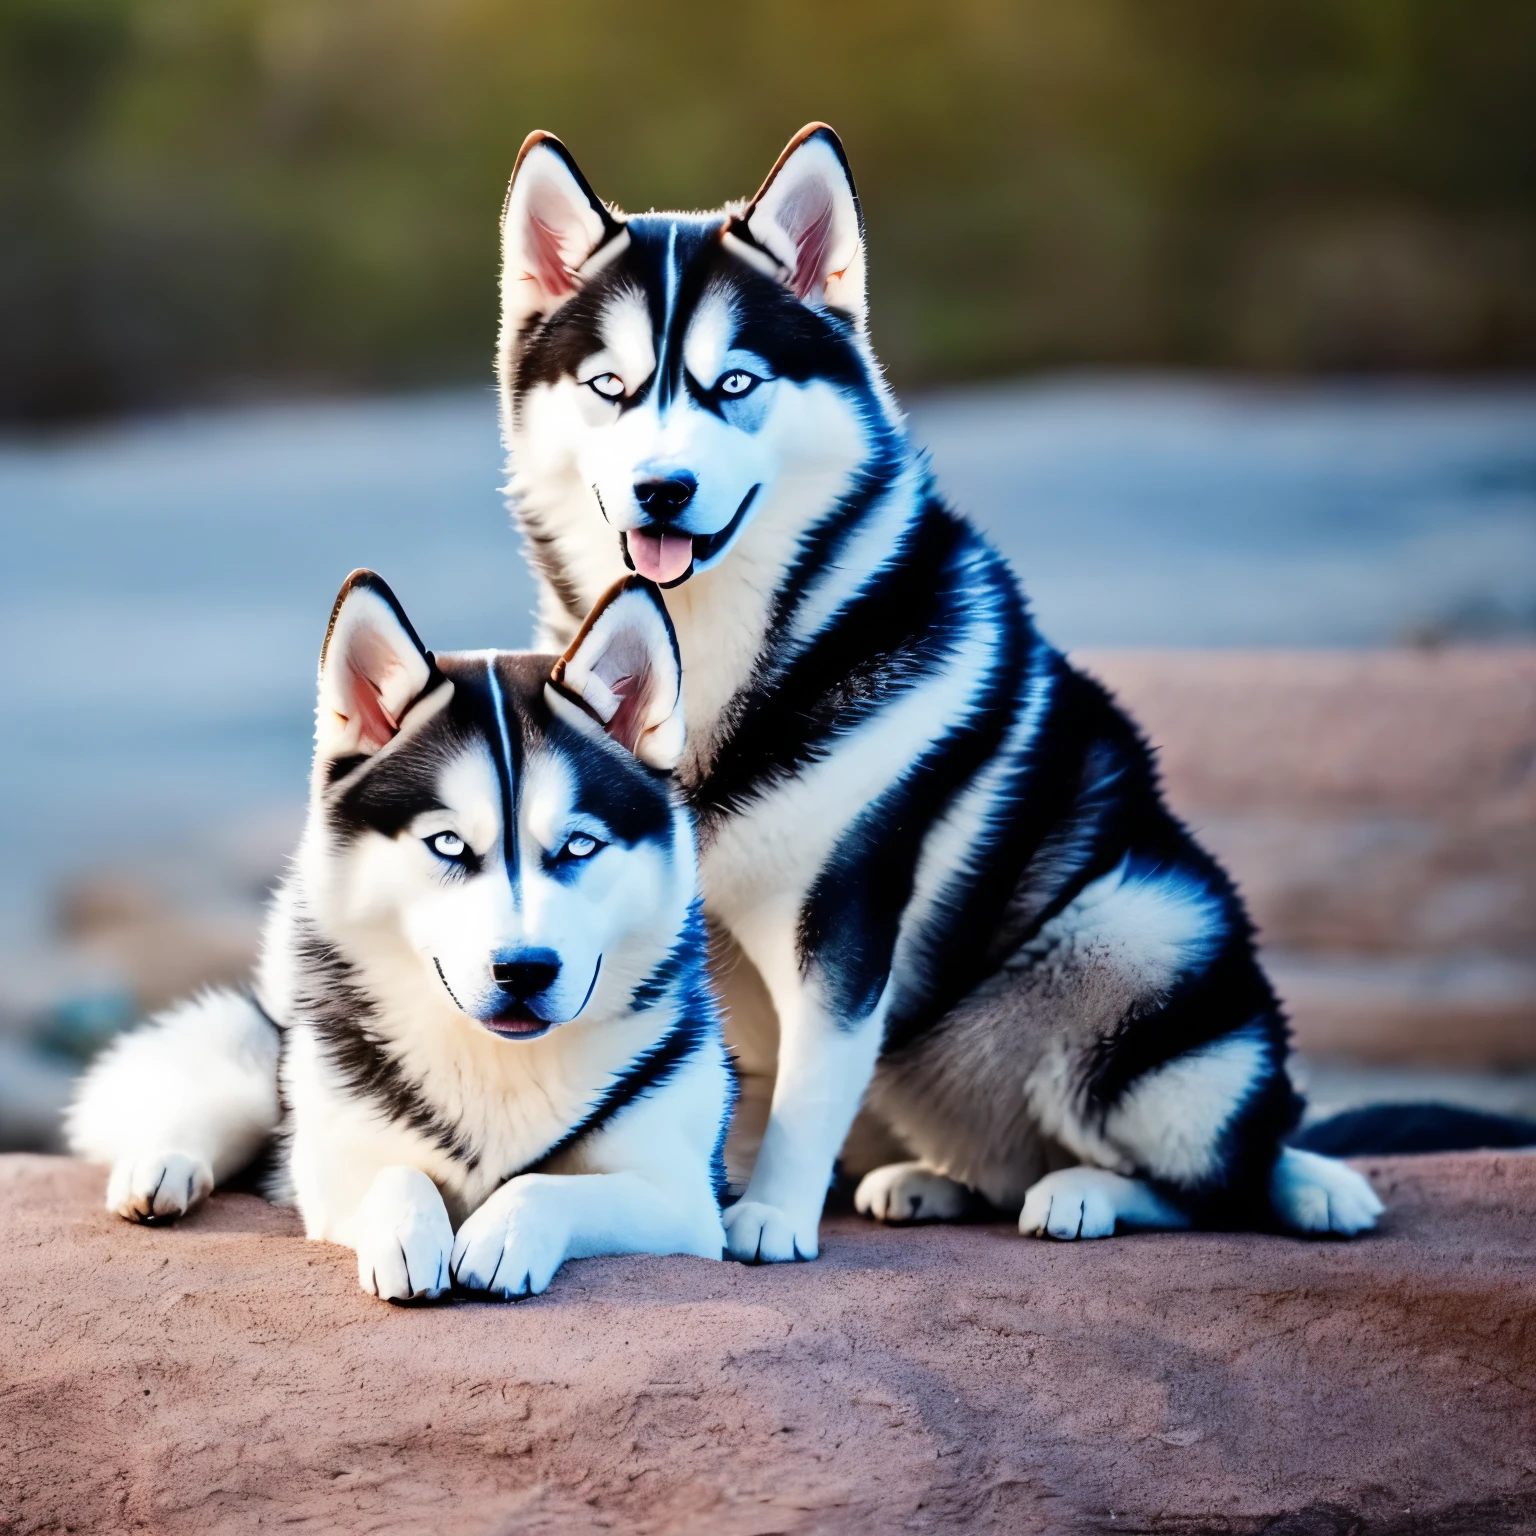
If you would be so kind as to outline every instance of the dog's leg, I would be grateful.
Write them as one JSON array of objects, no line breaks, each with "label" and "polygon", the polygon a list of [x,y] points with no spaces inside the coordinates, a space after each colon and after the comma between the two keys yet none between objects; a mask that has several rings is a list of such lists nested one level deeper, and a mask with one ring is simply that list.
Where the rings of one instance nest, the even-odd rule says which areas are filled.
[{"label": "dog's leg", "polygon": [[566,1259],[631,1253],[684,1254],[720,1260],[725,1242],[714,1181],[714,1163],[730,1098],[729,1063],[722,1045],[711,1041],[660,1090],[635,1102],[596,1136],[563,1156],[550,1172],[520,1175],[507,1181],[463,1222],[453,1248],[453,1273],[460,1287],[511,1297],[541,1294]]},{"label": "dog's leg", "polygon": [[85,1072],[65,1119],[67,1143],[74,1154],[110,1165],[106,1208],[127,1219],[151,1222],[180,1216],[249,1163],[278,1124],[277,1032],[249,997],[218,989],[170,1009],[118,1040]]},{"label": "dog's leg", "polygon": [[1033,1185],[1027,1193],[1019,1222],[1020,1233],[1067,1240],[1109,1237],[1118,1229],[1171,1230],[1189,1227],[1189,1217],[1163,1197],[1147,1182],[1094,1167],[1080,1166],[1053,1172]]},{"label": "dog's leg", "polygon": [[299,1089],[287,1164],[292,1196],[304,1219],[309,1239],[337,1243],[355,1250],[359,1284],[366,1293],[397,1302],[439,1297],[449,1289],[454,1229],[439,1182],[425,1169],[435,1167],[439,1179],[451,1175],[452,1165],[431,1147],[395,1126],[379,1122],[367,1105],[326,1091],[326,1085],[311,1075],[293,1072],[308,1049],[301,1027],[294,1036],[300,1048],[289,1057],[288,1087]]},{"label": "dog's leg", "polygon": [[1041,1086],[1052,1074],[1040,1073],[1035,1104],[1054,1110],[1050,1126],[1067,1146],[1091,1161],[1117,1162],[1124,1173],[1086,1166],[1050,1174],[1027,1191],[1020,1230],[1060,1237],[1109,1236],[1117,1227],[1185,1227],[1207,1202],[1226,1203],[1225,1220],[1260,1221],[1265,1192],[1256,1177],[1269,1168],[1267,1199],[1281,1223],[1299,1231],[1352,1235],[1373,1226],[1383,1207],[1361,1174],[1334,1160],[1288,1149],[1272,1152],[1291,1098],[1289,1083],[1264,1032],[1251,1028],[1239,1030],[1177,1057],[1137,1079],[1096,1120],[1079,1114],[1071,1096],[1059,1094],[1053,1104]]},{"label": "dog's leg", "polygon": [[1385,1208],[1366,1179],[1341,1161],[1288,1147],[1282,1150],[1271,1175],[1269,1191],[1274,1212],[1283,1224],[1295,1231],[1320,1234],[1353,1235],[1373,1227]]},{"label": "dog's leg", "polygon": [[286,1163],[287,1197],[300,1210],[308,1239],[344,1245],[356,1252],[359,1283],[365,1292],[392,1302],[437,1297],[448,1289],[453,1230],[443,1191],[452,1198],[459,1165],[430,1140],[379,1113],[377,1102],[360,1096],[338,1081],[312,1026],[300,1018],[289,1029],[282,1081],[290,1115]]},{"label": "dog's leg", "polygon": [[778,1023],[771,1000],[755,968],[725,929],[715,924],[710,930],[710,971],[725,1012],[725,1033],[735,1061],[738,1093],[724,1153],[729,1187],[734,1198],[744,1192],[755,1164],[769,1116],[779,1045]]},{"label": "dog's leg", "polygon": [[885,1165],[872,1171],[862,1179],[855,1193],[855,1208],[859,1213],[889,1224],[948,1221],[958,1220],[973,1206],[973,1195],[967,1187],[921,1161],[909,1161]]},{"label": "dog's leg", "polygon": [[436,1298],[450,1287],[450,1260],[454,1237],[450,1219],[439,1189],[426,1174],[411,1166],[395,1165],[378,1170],[353,1220],[359,1283],[365,1291],[389,1302]]},{"label": "dog's leg", "polygon": [[634,1171],[596,1174],[528,1174],[511,1179],[488,1198],[462,1225],[453,1246],[452,1269],[455,1282],[463,1288],[514,1298],[542,1294],[566,1259],[630,1253],[685,1254],[718,1260],[723,1252],[719,1211],[712,1200],[689,1200]]},{"label": "dog's leg", "polygon": [[815,1259],[819,1251],[818,1228],[835,1158],[846,1137],[871,1078],[880,1047],[885,1005],[884,999],[863,1019],[849,1023],[835,1016],[823,999],[817,975],[803,976],[796,951],[794,923],[785,922],[772,934],[752,929],[736,934],[768,985],[780,1022],[780,1050],[771,1111],[758,1158],[744,1196],[725,1213],[728,1252],[746,1263]]}]

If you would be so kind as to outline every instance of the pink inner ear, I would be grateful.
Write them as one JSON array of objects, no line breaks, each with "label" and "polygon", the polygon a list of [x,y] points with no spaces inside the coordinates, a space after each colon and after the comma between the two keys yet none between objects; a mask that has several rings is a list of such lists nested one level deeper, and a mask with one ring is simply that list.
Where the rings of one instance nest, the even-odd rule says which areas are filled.
[{"label": "pink inner ear", "polygon": [[400,668],[400,664],[384,639],[365,627],[352,636],[347,658],[348,680],[346,694],[350,716],[357,721],[359,729],[359,750],[374,752],[393,739],[398,730],[398,721],[385,705],[382,696],[383,687]]},{"label": "pink inner ear", "polygon": [[796,246],[797,259],[791,285],[802,302],[819,294],[826,282],[833,214],[833,203],[825,188],[818,184],[803,189],[786,203],[782,216]]},{"label": "pink inner ear", "polygon": [[385,707],[374,683],[354,667],[349,667],[350,674],[349,701],[353,715],[359,726],[359,750],[366,752],[376,751],[393,739],[398,729],[398,723]]},{"label": "pink inner ear", "polygon": [[525,234],[526,254],[536,279],[543,290],[551,299],[562,299],[574,291],[576,285],[565,259],[560,226],[541,215],[536,207],[530,206]]},{"label": "pink inner ear", "polygon": [[599,659],[593,671],[620,701],[617,710],[606,726],[607,733],[633,754],[636,750],[644,730],[651,684],[649,658],[642,643],[630,636],[621,636]]}]

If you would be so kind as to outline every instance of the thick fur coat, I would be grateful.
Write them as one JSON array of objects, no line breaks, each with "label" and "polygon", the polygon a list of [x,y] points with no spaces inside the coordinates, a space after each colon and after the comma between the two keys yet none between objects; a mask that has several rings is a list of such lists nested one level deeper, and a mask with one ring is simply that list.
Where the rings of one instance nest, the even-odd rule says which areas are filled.
[{"label": "thick fur coat", "polygon": [[216,991],[172,1010],[121,1040],[87,1072],[68,1117],[72,1150],[110,1165],[108,1208],[135,1220],[177,1217],[270,1148],[267,1192],[298,1207],[309,1236],[355,1248],[362,1287],[392,1301],[439,1296],[452,1285],[511,1297],[541,1292],[567,1257],[647,1251],[721,1257],[722,1144],[735,1088],[705,963],[692,822],[670,774],[684,743],[676,642],[654,588],[632,578],[605,594],[563,657],[496,652],[433,656],[379,578],[359,571],[338,597],[321,658],[315,756],[305,834],[271,909],[260,968],[250,992]]},{"label": "thick fur coat", "polygon": [[763,978],[780,1035],[771,1110],[747,1188],[725,1215],[731,1252],[746,1259],[812,1258],[833,1163],[861,1103],[876,1112],[909,1155],[864,1177],[857,1204],[887,1221],[957,1215],[979,1197],[1019,1213],[1022,1230],[1085,1238],[1133,1225],[1238,1224],[1348,1233],[1370,1225],[1380,1207],[1364,1180],[1340,1164],[1281,1148],[1301,1108],[1286,1073],[1287,1030],[1233,883],[1164,805],[1147,745],[1113,700],[1035,631],[1012,571],[938,492],[873,359],[866,328],[864,223],[842,146],[830,129],[816,124],[796,136],[753,199],[711,212],[628,215],[599,200],[558,141],[535,134],[524,147],[505,204],[499,369],[511,500],[541,582],[545,637],[563,645],[607,584],[630,569],[663,587],[688,678],[687,749],[678,771],[698,818],[706,909]]}]

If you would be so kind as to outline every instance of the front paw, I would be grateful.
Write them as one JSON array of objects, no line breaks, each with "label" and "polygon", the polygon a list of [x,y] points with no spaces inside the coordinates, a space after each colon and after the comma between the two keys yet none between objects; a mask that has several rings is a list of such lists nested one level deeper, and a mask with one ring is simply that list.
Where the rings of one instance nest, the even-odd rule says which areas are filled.
[{"label": "front paw", "polygon": [[207,1159],[179,1152],[162,1152],[145,1156],[121,1159],[113,1167],[109,1177],[106,1204],[109,1211],[126,1219],[146,1223],[169,1220],[183,1215],[206,1197],[214,1187],[212,1171]]},{"label": "front paw", "polygon": [[812,1260],[818,1256],[818,1223],[814,1220],[797,1224],[779,1207],[745,1198],[723,1212],[728,1254],[744,1263],[764,1263]]},{"label": "front paw", "polygon": [[965,1215],[971,1203],[970,1191],[965,1186],[917,1161],[882,1166],[865,1175],[855,1193],[855,1211],[875,1220],[891,1224],[954,1221]]},{"label": "front paw", "polygon": [[1110,1237],[1114,1233],[1118,1215],[1114,1195],[1115,1175],[1084,1167],[1074,1167],[1046,1175],[1027,1191],[1019,1223],[1021,1234],[1047,1236],[1064,1241]]},{"label": "front paw", "polygon": [[386,1300],[399,1302],[440,1297],[449,1290],[453,1230],[441,1194],[428,1176],[414,1168],[400,1166],[384,1168],[375,1178],[359,1211],[357,1252],[359,1281],[364,1291]]},{"label": "front paw", "polygon": [[452,1272],[455,1282],[464,1289],[492,1294],[507,1299],[530,1297],[545,1292],[564,1260],[568,1244],[564,1226],[534,1181],[537,1176],[526,1176],[510,1180],[464,1222],[453,1245]]}]

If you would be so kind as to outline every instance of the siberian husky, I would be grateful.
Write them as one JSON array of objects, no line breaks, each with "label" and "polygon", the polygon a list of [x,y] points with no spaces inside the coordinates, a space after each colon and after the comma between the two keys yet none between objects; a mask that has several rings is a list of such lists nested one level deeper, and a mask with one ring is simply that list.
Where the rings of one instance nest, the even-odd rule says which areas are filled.
[{"label": "siberian husky", "polygon": [[564,644],[598,594],[628,568],[665,588],[688,682],[687,743],[679,773],[698,817],[705,910],[762,974],[780,1029],[771,1111],[749,1183],[725,1216],[730,1252],[748,1260],[812,1258],[833,1163],[862,1101],[900,1138],[903,1160],[870,1170],[855,1194],[859,1210],[888,1221],[956,1217],[976,1196],[1019,1213],[1021,1230],[1064,1238],[1107,1236],[1118,1228],[1223,1224],[1354,1234],[1382,1210],[1366,1180],[1340,1163],[1281,1147],[1301,1107],[1286,1073],[1287,1030],[1232,882],[1165,807],[1147,745],[1107,693],[1036,634],[1012,572],[982,538],[938,497],[867,340],[863,219],[841,143],[827,126],[813,124],[795,137],[752,199],[711,212],[626,214],[597,198],[560,142],[536,133],[523,145],[504,207],[499,377],[511,499],[539,578],[544,638]]},{"label": "siberian husky", "polygon": [[670,778],[684,744],[680,675],[673,632],[653,588],[631,577],[603,597],[563,657],[494,652],[433,656],[377,575],[354,572],[337,598],[322,653],[308,820],[290,873],[273,902],[254,990],[205,993],[120,1040],[87,1074],[67,1118],[72,1150],[110,1165],[107,1208],[143,1222],[179,1216],[247,1165],[274,1133],[278,1156],[268,1193],[299,1208],[308,1236],[355,1248],[363,1289],[390,1300],[440,1296],[450,1285],[512,1297],[543,1292],[565,1258],[631,1252],[723,1257],[721,1150],[734,1087],[707,973],[692,824]]}]

